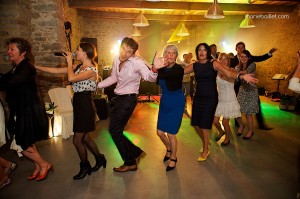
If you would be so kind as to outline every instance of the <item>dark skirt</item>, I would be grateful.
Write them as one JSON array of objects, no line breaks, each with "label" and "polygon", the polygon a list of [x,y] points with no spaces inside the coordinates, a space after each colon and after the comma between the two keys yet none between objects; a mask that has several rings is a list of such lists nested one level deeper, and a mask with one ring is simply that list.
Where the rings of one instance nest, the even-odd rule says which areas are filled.
[{"label": "dark skirt", "polygon": [[32,106],[28,107],[24,107],[20,110],[15,112],[12,109],[11,113],[10,122],[14,123],[14,128],[13,132],[15,135],[15,139],[17,144],[21,146],[23,150],[27,150],[26,149],[37,141],[38,141],[49,138],[48,134],[49,130],[49,126],[48,119],[45,109],[44,104],[35,104]]},{"label": "dark skirt", "polygon": [[95,117],[96,115],[94,103],[92,99],[91,92],[89,91],[85,91],[83,92],[75,92],[73,98],[73,112],[74,116],[73,125],[73,129],[74,133],[85,133],[90,132],[95,130]]}]

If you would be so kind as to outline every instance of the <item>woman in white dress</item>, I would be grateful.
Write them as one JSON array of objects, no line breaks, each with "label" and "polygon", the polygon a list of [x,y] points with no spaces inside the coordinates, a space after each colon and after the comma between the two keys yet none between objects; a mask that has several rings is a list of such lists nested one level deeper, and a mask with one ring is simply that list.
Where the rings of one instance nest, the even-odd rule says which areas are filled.
[{"label": "woman in white dress", "polygon": [[[222,146],[227,146],[230,142],[230,137],[231,131],[229,123],[230,118],[237,118],[239,125],[238,133],[240,134],[245,126],[242,123],[240,107],[239,103],[238,103],[234,89],[234,80],[225,77],[218,73],[217,78],[218,99],[218,103],[215,114],[214,121],[214,126],[218,129],[219,133],[218,137],[216,137],[216,141],[219,141],[224,134],[225,138],[221,145]],[[230,69],[230,56],[225,53],[220,53],[218,60],[225,68]],[[221,115],[223,117],[222,122],[223,127],[224,125],[224,131],[222,128],[220,123],[220,119]]]}]

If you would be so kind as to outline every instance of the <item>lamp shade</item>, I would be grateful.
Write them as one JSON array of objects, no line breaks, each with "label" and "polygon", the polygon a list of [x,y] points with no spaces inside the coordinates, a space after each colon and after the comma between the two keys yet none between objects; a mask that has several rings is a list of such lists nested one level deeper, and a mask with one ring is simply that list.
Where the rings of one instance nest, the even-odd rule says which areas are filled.
[{"label": "lamp shade", "polygon": [[212,6],[211,5],[207,12],[204,16],[205,18],[214,19],[221,19],[225,17],[223,11],[219,5],[217,0],[214,0],[214,2]]},{"label": "lamp shade", "polygon": [[247,14],[246,13],[245,18],[240,24],[239,28],[254,28],[255,26],[252,19],[248,17],[250,16]]},{"label": "lamp shade", "polygon": [[141,11],[136,18],[134,20],[133,26],[142,27],[149,26],[149,23],[147,19],[142,13]]},{"label": "lamp shade", "polygon": [[179,30],[176,35],[179,36],[189,36],[190,34],[187,28],[186,28],[184,23],[182,23],[182,25],[180,29]]},{"label": "lamp shade", "polygon": [[142,36],[141,35],[141,34],[137,27],[135,25],[133,33],[132,32],[131,36],[136,37]]}]

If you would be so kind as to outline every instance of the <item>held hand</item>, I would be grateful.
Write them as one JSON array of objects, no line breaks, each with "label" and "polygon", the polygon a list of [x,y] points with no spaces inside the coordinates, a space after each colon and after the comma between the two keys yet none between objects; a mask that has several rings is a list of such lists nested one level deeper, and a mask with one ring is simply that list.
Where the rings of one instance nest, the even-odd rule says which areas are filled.
[{"label": "held hand", "polygon": [[67,61],[69,67],[70,64],[72,67],[72,53],[70,52],[67,52],[63,53],[63,54]]},{"label": "held hand", "polygon": [[268,52],[271,54],[278,50],[277,48],[273,48]]},{"label": "held hand", "polygon": [[153,66],[155,69],[159,69],[167,66],[168,64],[168,58],[164,57],[160,57],[160,59],[157,55],[157,52],[155,52],[155,58],[154,56]]},{"label": "held hand", "polygon": [[256,74],[246,74],[242,76],[244,77],[243,78],[246,82],[255,84],[259,82],[260,81],[256,78],[254,78],[254,75]]}]

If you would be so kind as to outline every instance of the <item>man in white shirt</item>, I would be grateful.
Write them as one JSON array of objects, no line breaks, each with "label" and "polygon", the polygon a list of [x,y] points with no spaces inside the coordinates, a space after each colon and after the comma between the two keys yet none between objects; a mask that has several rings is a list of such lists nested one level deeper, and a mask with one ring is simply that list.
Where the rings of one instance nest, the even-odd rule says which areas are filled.
[{"label": "man in white shirt", "polygon": [[145,154],[142,150],[125,137],[123,133],[125,127],[137,104],[137,96],[139,89],[141,77],[142,78],[147,81],[156,82],[157,74],[155,69],[151,70],[146,66],[144,62],[139,56],[135,56],[135,53],[138,49],[138,43],[131,38],[125,37],[121,43],[119,56],[114,58],[111,75],[97,85],[101,89],[107,87],[115,83],[117,83],[114,93],[118,96],[111,112],[111,116],[109,130],[121,156],[124,161],[124,165],[112,169],[116,172],[124,172],[137,170],[137,159]]}]

